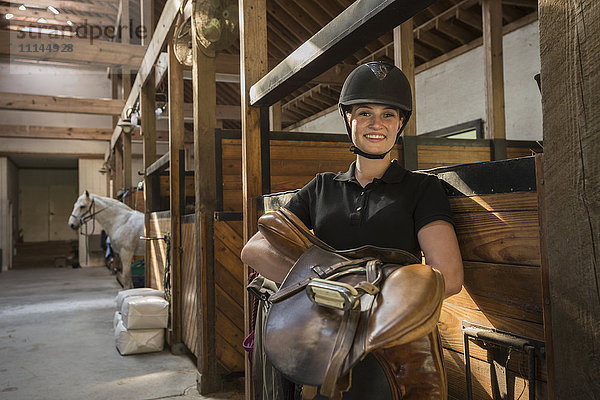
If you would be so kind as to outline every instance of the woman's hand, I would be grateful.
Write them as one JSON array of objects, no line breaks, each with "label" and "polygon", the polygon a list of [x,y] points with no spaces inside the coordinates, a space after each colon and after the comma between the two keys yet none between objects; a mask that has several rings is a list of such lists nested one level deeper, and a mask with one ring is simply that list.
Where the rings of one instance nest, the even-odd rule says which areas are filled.
[{"label": "woman's hand", "polygon": [[456,235],[452,224],[446,221],[439,220],[430,223],[421,228],[417,234],[418,240],[425,257],[426,264],[440,271],[444,277],[445,283],[445,292],[446,298],[461,291],[464,276],[462,260]]}]

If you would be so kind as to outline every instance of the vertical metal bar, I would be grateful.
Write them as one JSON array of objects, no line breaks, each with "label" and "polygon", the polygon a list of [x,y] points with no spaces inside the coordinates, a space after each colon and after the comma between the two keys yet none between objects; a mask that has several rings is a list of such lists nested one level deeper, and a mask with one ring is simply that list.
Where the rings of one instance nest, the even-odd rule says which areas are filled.
[{"label": "vertical metal bar", "polygon": [[471,370],[470,365],[469,344],[469,340],[468,336],[464,333],[464,356],[465,370],[466,384],[467,400],[473,400],[472,391]]},{"label": "vertical metal bar", "polygon": [[529,396],[529,400],[535,400],[535,384],[536,376],[535,353],[535,348],[532,346],[525,346],[528,354],[528,374]]}]

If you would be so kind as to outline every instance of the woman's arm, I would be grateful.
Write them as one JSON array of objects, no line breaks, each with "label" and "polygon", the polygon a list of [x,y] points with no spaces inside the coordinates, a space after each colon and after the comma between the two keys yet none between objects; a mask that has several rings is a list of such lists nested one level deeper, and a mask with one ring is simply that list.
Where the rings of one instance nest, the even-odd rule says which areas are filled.
[{"label": "woman's arm", "polygon": [[418,231],[417,235],[420,246],[425,256],[425,260],[428,265],[440,271],[444,277],[445,283],[445,293],[447,297],[460,292],[463,282],[463,265],[456,235],[453,226],[449,222],[441,220],[437,220],[426,225]]}]

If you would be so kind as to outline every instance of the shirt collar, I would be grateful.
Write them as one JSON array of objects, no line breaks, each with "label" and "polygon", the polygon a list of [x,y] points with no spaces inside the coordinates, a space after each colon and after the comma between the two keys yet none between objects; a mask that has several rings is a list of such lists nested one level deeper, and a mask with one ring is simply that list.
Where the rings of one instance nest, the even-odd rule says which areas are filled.
[{"label": "shirt collar", "polygon": [[[397,183],[401,182],[407,171],[399,164],[397,160],[393,160],[392,162],[380,180],[387,183]],[[339,173],[333,178],[337,181],[357,182],[355,175],[356,161],[353,161],[350,166],[348,171]]]}]

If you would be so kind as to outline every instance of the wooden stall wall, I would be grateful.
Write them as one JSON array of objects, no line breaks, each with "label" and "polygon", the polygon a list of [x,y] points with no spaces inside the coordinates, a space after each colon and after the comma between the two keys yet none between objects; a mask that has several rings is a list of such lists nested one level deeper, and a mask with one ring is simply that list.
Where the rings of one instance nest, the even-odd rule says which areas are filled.
[{"label": "wooden stall wall", "polygon": [[[457,234],[464,263],[465,278],[462,292],[445,300],[439,324],[441,333],[449,385],[450,399],[466,399],[466,383],[464,361],[464,344],[461,323],[465,321],[521,336],[544,341],[541,277],[541,265],[537,194],[535,188],[535,172],[532,158],[510,161],[519,164],[518,168],[481,174],[477,179],[488,177],[489,184],[485,194],[470,193],[477,184],[464,177],[460,180],[452,179],[453,188],[468,194],[450,196],[450,202],[453,210]],[[508,360],[501,360],[476,342],[470,341],[470,352],[473,399],[495,399],[493,386],[503,387],[504,378],[508,399],[528,399],[527,374],[527,355],[516,351],[510,353]],[[536,364],[536,399],[547,399],[546,363],[538,358]],[[522,180],[520,188],[495,188],[494,193],[489,193],[498,179]],[[527,177],[520,172],[533,178],[526,184]]]},{"label": "wooden stall wall", "polygon": [[[181,256],[182,286],[182,308],[181,312],[182,324],[182,341],[197,358],[198,354],[197,331],[197,317],[196,286],[197,264],[195,260],[195,238],[194,215],[187,215],[182,218],[182,242],[183,252]],[[151,248],[150,259],[147,265],[151,287],[160,290],[164,290],[164,277],[167,253],[167,246],[165,240],[152,240],[150,244]],[[162,238],[171,230],[169,211],[151,213],[149,237]]]},{"label": "wooden stall wall", "polygon": [[182,341],[191,352],[197,357],[199,356],[198,337],[197,302],[197,268],[195,248],[196,244],[195,223],[195,214],[183,216],[181,227],[181,240],[183,251],[181,256],[182,270],[181,290],[182,290],[181,302],[182,306]]},{"label": "wooden stall wall", "polygon": [[[330,171],[334,172],[346,171],[356,156],[348,151],[350,146],[346,135],[332,134],[301,134],[272,132],[270,144],[271,170],[271,192],[274,193],[301,188],[320,172]],[[421,170],[464,163],[490,161],[492,152],[489,139],[451,139],[424,137],[418,137],[418,166]],[[242,211],[241,176],[241,140],[239,131],[217,130],[217,147],[221,152],[217,157],[217,173],[222,179],[222,193],[218,193],[220,211]],[[507,141],[507,155],[511,158],[529,156],[542,151],[540,143],[528,141]],[[400,143],[392,151],[392,157],[402,162],[402,144]]]},{"label": "wooden stall wall", "polygon": [[244,353],[242,347],[242,343],[244,339],[244,324],[243,299],[246,283],[243,274],[243,265],[240,259],[240,255],[243,244],[243,227],[241,221],[224,221],[216,220],[215,225],[215,276],[216,288],[215,292],[216,302],[216,329],[217,359],[228,372],[239,372],[244,371]]}]

